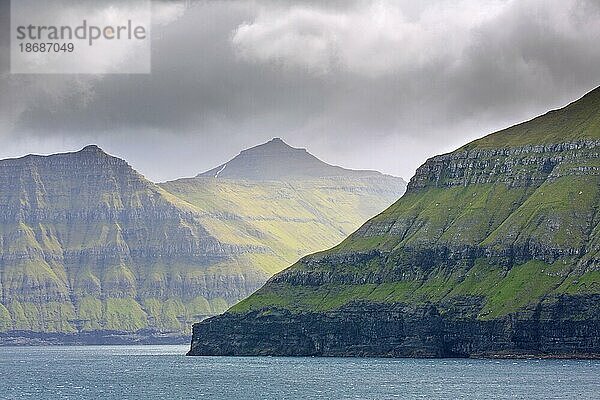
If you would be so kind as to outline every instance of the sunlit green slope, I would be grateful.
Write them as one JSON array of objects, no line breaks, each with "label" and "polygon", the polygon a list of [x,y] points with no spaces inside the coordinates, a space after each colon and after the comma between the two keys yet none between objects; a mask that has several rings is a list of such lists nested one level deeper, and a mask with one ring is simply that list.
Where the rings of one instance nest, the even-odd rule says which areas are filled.
[{"label": "sunlit green slope", "polygon": [[[342,243],[330,250],[309,256],[274,277],[255,294],[232,309],[235,314],[250,310],[284,308],[297,312],[335,310],[351,302],[362,300],[377,303],[436,304],[440,312],[484,320],[533,309],[543,304],[550,304],[563,296],[587,296],[600,294],[600,97],[599,88],[563,109],[472,142],[449,154],[433,157],[420,167],[410,183],[406,194],[391,207],[365,224]],[[573,311],[569,318],[589,318],[599,310]]]},{"label": "sunlit green slope", "polygon": [[389,205],[403,193],[404,185],[400,179],[382,175],[375,178],[334,177],[318,179],[296,179],[285,181],[257,181],[222,178],[198,177],[162,184],[163,188],[202,210],[199,220],[208,231],[224,242],[250,246],[267,246],[269,250],[247,254],[243,256],[269,274],[280,271],[303,256],[312,252],[322,250],[337,244],[367,220]]},{"label": "sunlit green slope", "polygon": [[367,220],[391,204],[404,193],[406,185],[402,179],[371,171],[358,171],[345,169],[327,164],[313,156],[304,149],[294,148],[276,138],[267,143],[245,150],[228,162],[197,177],[168,182],[160,186],[166,190],[202,210],[200,219],[208,231],[223,241],[240,245],[267,247],[267,251],[252,252],[238,258],[242,262],[257,266],[270,275],[280,271],[306,254],[325,249],[337,244]]}]

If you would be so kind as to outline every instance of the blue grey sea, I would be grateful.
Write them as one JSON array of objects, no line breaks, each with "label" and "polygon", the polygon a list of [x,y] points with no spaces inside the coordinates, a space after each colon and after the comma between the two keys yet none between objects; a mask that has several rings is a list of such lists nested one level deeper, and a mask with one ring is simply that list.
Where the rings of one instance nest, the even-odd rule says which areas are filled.
[{"label": "blue grey sea", "polygon": [[186,357],[187,346],[91,346],[87,347],[0,347],[0,399],[137,399],[411,399],[600,399],[600,361],[584,360],[485,360],[459,359],[362,359],[358,358]]}]

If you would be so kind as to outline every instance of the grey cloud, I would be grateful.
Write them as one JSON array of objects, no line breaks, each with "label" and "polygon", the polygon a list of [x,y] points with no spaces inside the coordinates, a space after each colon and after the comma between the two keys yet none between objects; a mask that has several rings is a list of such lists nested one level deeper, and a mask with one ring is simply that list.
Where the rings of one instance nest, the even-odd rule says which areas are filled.
[{"label": "grey cloud", "polygon": [[[214,166],[244,148],[278,135],[294,145],[304,147],[329,162],[355,168],[370,168],[408,177],[426,157],[451,149],[466,141],[562,105],[598,85],[600,6],[594,0],[541,1],[493,1],[483,5],[478,1],[393,2],[389,1],[257,1],[197,1],[184,11],[171,7],[166,12],[153,45],[153,74],[146,76],[118,75],[98,77],[44,76],[16,77],[3,74],[0,80],[0,156],[18,155],[19,151],[48,152],[93,141],[126,159],[151,178],[158,180],[190,175]],[[0,44],[5,55],[6,37],[4,31]]]}]

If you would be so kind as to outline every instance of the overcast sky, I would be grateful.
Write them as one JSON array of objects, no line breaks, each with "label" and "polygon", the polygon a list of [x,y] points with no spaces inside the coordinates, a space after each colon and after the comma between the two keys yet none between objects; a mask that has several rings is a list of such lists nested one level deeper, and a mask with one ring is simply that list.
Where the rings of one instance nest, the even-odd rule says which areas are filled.
[{"label": "overcast sky", "polygon": [[282,0],[260,1],[210,0],[181,3],[176,1],[154,2],[152,75],[10,75],[9,70],[9,1],[0,0],[0,158],[76,150],[91,142],[124,159],[149,178],[158,181],[193,175],[218,165],[246,148],[279,136],[295,147],[304,147],[325,161],[350,168],[375,169],[408,179],[427,157],[451,150],[475,138],[564,105],[600,84],[600,0],[543,0],[319,1]]}]

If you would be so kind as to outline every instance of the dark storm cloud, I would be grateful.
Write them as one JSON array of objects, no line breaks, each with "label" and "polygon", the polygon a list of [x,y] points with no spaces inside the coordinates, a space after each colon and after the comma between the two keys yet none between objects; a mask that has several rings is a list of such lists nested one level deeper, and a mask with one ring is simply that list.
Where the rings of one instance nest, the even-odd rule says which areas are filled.
[{"label": "dark storm cloud", "polygon": [[[365,1],[272,1],[196,1],[187,9],[177,2],[155,2],[156,17],[151,76],[115,75],[95,76],[10,76],[3,72],[0,84],[0,156],[17,155],[21,152],[51,152],[81,146],[91,141],[125,158],[151,178],[162,179],[194,174],[215,165],[248,146],[279,135],[295,146],[305,147],[327,161],[355,168],[372,168],[407,177],[427,157],[452,148],[474,138],[573,100],[599,83],[600,6],[595,0],[528,1],[435,1],[431,2]],[[6,46],[5,32],[0,45]]]}]

